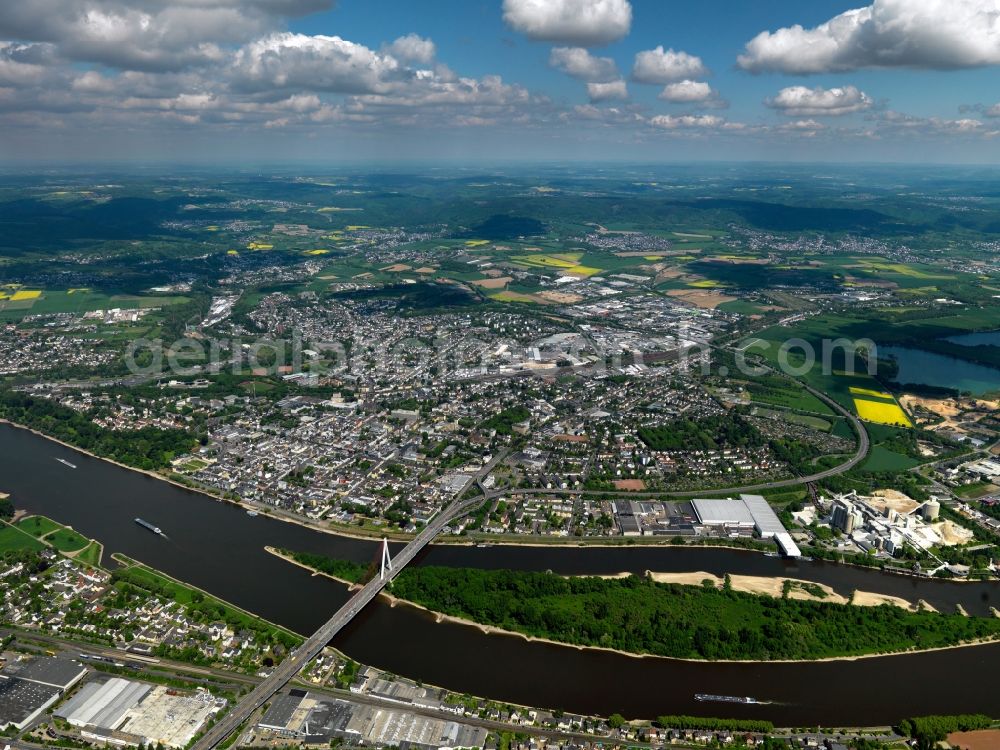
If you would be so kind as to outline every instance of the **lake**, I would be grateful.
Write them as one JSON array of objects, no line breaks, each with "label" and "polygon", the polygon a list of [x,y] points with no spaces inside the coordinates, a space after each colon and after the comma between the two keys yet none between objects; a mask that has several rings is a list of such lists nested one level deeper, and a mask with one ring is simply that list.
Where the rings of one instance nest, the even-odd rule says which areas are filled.
[{"label": "lake", "polygon": [[988,345],[1000,347],[1000,330],[955,335],[957,336],[946,337],[947,341],[965,346],[975,346]]},{"label": "lake", "polygon": [[895,380],[900,383],[911,383],[958,389],[979,396],[991,391],[1000,390],[1000,369],[995,368],[935,353],[907,347],[895,346],[878,346],[878,355],[882,357],[890,356],[896,360],[899,370]]}]

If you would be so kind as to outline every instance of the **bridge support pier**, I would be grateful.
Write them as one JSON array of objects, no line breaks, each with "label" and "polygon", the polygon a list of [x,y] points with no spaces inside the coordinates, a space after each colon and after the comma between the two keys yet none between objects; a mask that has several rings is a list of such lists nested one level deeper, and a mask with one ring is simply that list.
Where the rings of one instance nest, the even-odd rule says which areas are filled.
[{"label": "bridge support pier", "polygon": [[385,580],[387,576],[387,573],[391,573],[393,569],[392,562],[389,551],[387,538],[383,538],[382,554],[381,561],[380,580]]}]

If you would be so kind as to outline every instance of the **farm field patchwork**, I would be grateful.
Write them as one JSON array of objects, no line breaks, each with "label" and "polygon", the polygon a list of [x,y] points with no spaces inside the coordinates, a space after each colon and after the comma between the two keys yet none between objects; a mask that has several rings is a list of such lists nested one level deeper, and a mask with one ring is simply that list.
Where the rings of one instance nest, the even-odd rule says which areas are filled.
[{"label": "farm field patchwork", "polygon": [[0,318],[17,320],[27,314],[38,315],[62,313],[78,313],[116,308],[127,309],[137,309],[160,308],[189,301],[189,296],[161,296],[130,294],[111,294],[103,293],[86,288],[74,288],[66,290],[46,290],[38,295],[15,300],[16,292],[0,287]]}]

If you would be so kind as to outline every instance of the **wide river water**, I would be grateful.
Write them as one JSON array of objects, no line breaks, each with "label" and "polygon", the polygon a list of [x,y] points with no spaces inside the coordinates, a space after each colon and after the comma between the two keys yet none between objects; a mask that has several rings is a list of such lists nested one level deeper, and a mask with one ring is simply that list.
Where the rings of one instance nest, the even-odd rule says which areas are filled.
[{"label": "wide river water", "polygon": [[[373,603],[336,638],[333,645],[363,663],[458,691],[523,704],[605,715],[618,711],[630,717],[652,717],[667,713],[769,718],[780,726],[886,724],[910,715],[980,711],[1000,716],[1000,695],[992,686],[1000,667],[1000,644],[876,658],[815,663],[716,663],[644,658],[529,641],[452,623],[436,623],[431,615],[408,606],[392,607],[380,599]],[[278,559],[264,551],[266,544],[360,561],[374,560],[379,551],[374,543],[332,535],[262,516],[250,517],[243,510],[83,454],[26,431],[0,423],[0,492],[10,492],[17,507],[50,516],[105,544],[105,559],[119,551],[301,633],[311,633],[348,597],[345,587]],[[820,562],[796,562],[738,550],[656,547],[575,548],[433,546],[421,554],[417,564],[547,570],[568,574],[658,571],[704,571],[716,574],[788,575],[824,583],[845,594],[857,589],[925,600],[945,612],[959,605],[984,616],[992,605],[1000,606],[1000,584],[924,580]],[[696,692],[751,696],[774,703],[754,706],[696,702]],[[160,526],[168,538],[157,537],[133,523],[137,515]],[[68,468],[55,459],[66,459],[79,468]]]}]

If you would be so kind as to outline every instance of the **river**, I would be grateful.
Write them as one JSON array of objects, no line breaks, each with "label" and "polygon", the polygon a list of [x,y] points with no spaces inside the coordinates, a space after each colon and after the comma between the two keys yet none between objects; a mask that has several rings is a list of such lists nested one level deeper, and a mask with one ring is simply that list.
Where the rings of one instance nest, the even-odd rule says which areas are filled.
[{"label": "river", "polygon": [[[335,646],[360,662],[458,691],[516,703],[605,715],[617,711],[634,718],[673,713],[769,718],[780,726],[885,724],[915,714],[981,711],[1000,716],[1000,698],[990,686],[1000,665],[1000,644],[927,653],[834,662],[781,664],[687,662],[577,649],[502,635],[486,635],[475,627],[435,622],[431,615],[407,606],[392,607],[380,600],[371,605],[334,640]],[[0,491],[10,493],[19,508],[48,515],[105,544],[105,557],[119,551],[299,632],[310,633],[348,597],[345,587],[289,564],[265,552],[265,544],[360,561],[376,559],[377,544],[333,535],[261,516],[250,517],[241,509],[83,454],[26,431],[0,424]],[[979,615],[1000,600],[1000,584],[924,580],[820,562],[793,562],[750,552],[726,549],[478,547],[435,545],[420,556],[418,564],[500,567],[582,573],[701,570],[718,574],[790,575],[828,584],[842,594],[859,589],[924,600],[949,612],[959,603]],[[756,706],[698,703],[692,699],[695,692],[754,696],[774,703]],[[137,515],[162,527],[168,538],[156,537],[133,523]],[[64,466],[56,458],[69,460],[77,469]]]}]

